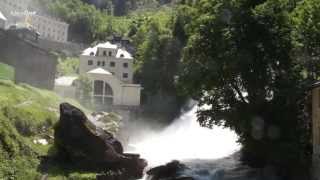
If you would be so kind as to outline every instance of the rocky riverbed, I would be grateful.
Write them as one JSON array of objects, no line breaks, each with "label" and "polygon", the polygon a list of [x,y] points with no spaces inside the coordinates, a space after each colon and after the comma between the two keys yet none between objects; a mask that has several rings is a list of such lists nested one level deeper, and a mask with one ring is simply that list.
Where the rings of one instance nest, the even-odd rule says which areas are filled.
[{"label": "rocky riverbed", "polygon": [[185,160],[180,162],[176,161],[173,161],[165,165],[159,166],[148,171],[144,179],[147,180],[279,180],[282,178],[275,176],[275,171],[271,168],[258,169],[254,169],[240,163],[240,156],[238,152],[228,157],[215,160],[202,160],[198,159],[190,160]]}]

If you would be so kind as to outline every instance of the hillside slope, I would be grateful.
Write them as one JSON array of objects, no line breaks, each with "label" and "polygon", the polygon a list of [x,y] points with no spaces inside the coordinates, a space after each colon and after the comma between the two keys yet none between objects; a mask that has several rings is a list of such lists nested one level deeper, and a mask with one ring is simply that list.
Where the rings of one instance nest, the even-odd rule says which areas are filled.
[{"label": "hillside slope", "polygon": [[[42,156],[47,155],[50,150],[52,150],[53,136],[52,138],[53,131],[52,127],[58,119],[58,107],[61,101],[66,101],[52,92],[35,88],[24,84],[16,85],[13,82],[9,81],[0,80],[0,162],[0,179],[40,179],[42,173],[37,170],[40,163],[39,157]],[[53,174],[55,175],[49,175],[49,179],[63,179],[66,174],[67,173],[58,171]],[[40,139],[46,139],[50,144],[44,145],[34,142]],[[94,179],[94,175],[85,175],[87,179]],[[80,105],[75,102],[70,102],[79,107]],[[75,179],[81,179],[81,174]],[[73,175],[67,174],[68,178]]]}]

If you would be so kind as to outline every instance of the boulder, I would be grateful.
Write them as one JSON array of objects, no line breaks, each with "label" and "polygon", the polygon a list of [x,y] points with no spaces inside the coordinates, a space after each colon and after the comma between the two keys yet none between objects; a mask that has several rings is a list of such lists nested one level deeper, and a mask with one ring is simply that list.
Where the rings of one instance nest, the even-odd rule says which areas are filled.
[{"label": "boulder", "polygon": [[123,153],[123,148],[121,143],[109,133],[97,127],[90,122],[82,111],[75,107],[67,103],[62,103],[60,106],[60,119],[54,129],[54,141],[58,152],[58,156],[65,161],[69,161],[77,165],[81,164],[82,168],[87,166],[89,169],[110,170],[114,170],[118,171],[119,169],[130,177],[134,177],[139,178],[143,176],[143,171],[147,164],[145,160],[140,158],[140,156],[135,154],[127,154]]},{"label": "boulder", "polygon": [[173,161],[169,163],[168,163],[165,165],[160,166],[150,169],[147,173],[149,179],[154,180],[193,180],[195,179],[191,177],[181,176],[181,175],[184,170],[188,169],[188,167],[178,161]]}]

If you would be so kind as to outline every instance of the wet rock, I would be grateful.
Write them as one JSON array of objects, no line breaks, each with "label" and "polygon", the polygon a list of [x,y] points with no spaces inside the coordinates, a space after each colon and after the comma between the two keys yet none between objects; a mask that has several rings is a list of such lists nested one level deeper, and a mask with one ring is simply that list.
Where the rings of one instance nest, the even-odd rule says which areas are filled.
[{"label": "wet rock", "polygon": [[169,163],[168,163],[165,165],[160,166],[150,169],[147,173],[147,174],[151,180],[191,180],[195,180],[191,177],[189,177],[181,176],[181,174],[184,170],[188,169],[188,167],[178,161],[173,161]]},{"label": "wet rock", "polygon": [[[75,107],[67,103],[60,104],[60,119],[55,127],[54,138],[59,157],[65,161],[69,161],[73,163],[90,169],[103,170],[111,170],[118,171],[120,168],[124,174],[128,177],[132,177],[139,178],[143,176],[143,171],[147,164],[145,160],[140,158],[140,156],[136,154],[124,154],[122,144],[111,134],[97,127],[90,122],[82,111]],[[124,177],[122,180],[126,180]]]}]

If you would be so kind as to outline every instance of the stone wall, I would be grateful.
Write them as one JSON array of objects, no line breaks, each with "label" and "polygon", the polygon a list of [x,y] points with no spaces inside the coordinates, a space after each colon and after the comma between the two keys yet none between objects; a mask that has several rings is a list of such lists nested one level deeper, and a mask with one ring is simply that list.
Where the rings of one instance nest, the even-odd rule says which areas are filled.
[{"label": "stone wall", "polygon": [[80,44],[69,42],[64,42],[66,43],[61,42],[53,41],[45,39],[39,38],[38,44],[40,45],[38,46],[48,50],[53,51],[60,52],[69,56],[78,56],[86,46],[87,45],[81,44]]},{"label": "stone wall", "polygon": [[51,53],[44,49],[40,48],[36,41],[32,41],[24,39],[11,32],[0,30],[0,61],[7,64],[12,65],[15,69],[15,78],[16,82],[20,83],[20,82],[29,84],[36,87],[49,89],[53,89],[56,70],[57,61],[57,57]]}]

